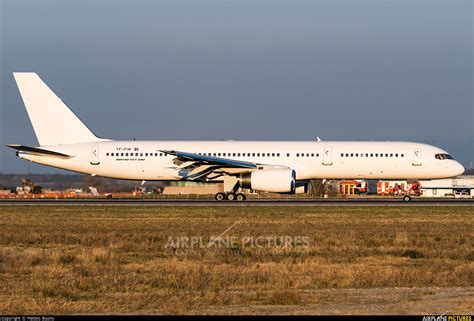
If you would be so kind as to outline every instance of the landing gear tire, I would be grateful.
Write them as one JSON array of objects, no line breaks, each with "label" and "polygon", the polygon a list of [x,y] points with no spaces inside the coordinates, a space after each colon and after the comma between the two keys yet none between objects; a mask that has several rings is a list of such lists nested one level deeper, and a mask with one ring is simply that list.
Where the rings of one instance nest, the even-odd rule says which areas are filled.
[{"label": "landing gear tire", "polygon": [[409,202],[413,199],[411,197],[407,195],[408,196],[404,196],[403,199],[404,202]]},{"label": "landing gear tire", "polygon": [[236,195],[233,193],[229,193],[226,195],[226,199],[229,201],[234,201],[236,199]]},{"label": "landing gear tire", "polygon": [[224,193],[218,193],[215,195],[215,199],[218,201],[223,201],[226,197]]},{"label": "landing gear tire", "polygon": [[240,202],[241,201],[245,201],[246,199],[246,198],[245,194],[241,193],[238,193],[235,198],[236,200]]}]

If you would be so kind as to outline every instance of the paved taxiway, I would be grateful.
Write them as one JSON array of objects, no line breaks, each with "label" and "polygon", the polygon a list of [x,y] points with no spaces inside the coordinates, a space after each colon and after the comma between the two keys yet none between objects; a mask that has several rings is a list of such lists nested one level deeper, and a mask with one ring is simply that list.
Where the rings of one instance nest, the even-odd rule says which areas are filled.
[{"label": "paved taxiway", "polygon": [[217,201],[205,199],[116,199],[63,199],[59,200],[53,199],[4,199],[0,200],[0,206],[22,205],[37,206],[50,206],[54,205],[63,206],[474,206],[474,199],[414,199],[410,202],[404,202],[403,200],[394,198],[388,199],[383,199],[250,199],[243,202],[231,201]]}]

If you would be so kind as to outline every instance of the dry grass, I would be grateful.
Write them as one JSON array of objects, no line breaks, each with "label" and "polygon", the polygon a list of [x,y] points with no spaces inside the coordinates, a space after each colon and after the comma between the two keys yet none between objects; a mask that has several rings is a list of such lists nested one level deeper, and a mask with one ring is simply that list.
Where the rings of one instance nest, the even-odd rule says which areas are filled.
[{"label": "dry grass", "polygon": [[[206,307],[256,306],[308,306],[324,302],[324,297],[313,292],[326,289],[358,289],[409,287],[474,287],[473,210],[468,207],[170,207],[35,207],[0,207],[0,277],[0,310],[6,314],[131,313],[192,313],[206,311]],[[218,235],[238,221],[227,235],[235,237],[280,236],[308,236],[309,247],[286,249],[276,246],[253,248],[241,246],[182,249],[166,248],[168,237],[201,236],[205,239]]]}]

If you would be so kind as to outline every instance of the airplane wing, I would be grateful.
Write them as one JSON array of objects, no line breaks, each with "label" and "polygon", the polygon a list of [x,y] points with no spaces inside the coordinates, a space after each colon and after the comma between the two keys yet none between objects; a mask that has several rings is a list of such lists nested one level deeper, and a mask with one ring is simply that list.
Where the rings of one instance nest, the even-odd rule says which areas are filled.
[{"label": "airplane wing", "polygon": [[196,180],[205,177],[211,180],[220,176],[231,174],[236,174],[242,172],[246,172],[257,169],[259,164],[251,162],[224,158],[171,150],[162,150],[160,151],[166,154],[176,156],[174,163],[177,165],[178,175],[187,180]]},{"label": "airplane wing", "polygon": [[162,150],[163,153],[176,156],[180,159],[184,161],[188,161],[201,162],[205,164],[212,165],[217,165],[220,167],[234,168],[238,168],[257,169],[257,164],[251,162],[228,159],[219,157],[209,156],[191,153],[176,151],[170,151]]}]

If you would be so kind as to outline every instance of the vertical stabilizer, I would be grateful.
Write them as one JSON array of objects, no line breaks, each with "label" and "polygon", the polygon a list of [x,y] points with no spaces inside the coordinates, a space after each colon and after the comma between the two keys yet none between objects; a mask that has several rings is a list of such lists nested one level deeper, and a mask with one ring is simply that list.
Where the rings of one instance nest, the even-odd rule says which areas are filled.
[{"label": "vertical stabilizer", "polygon": [[70,144],[99,141],[103,140],[94,135],[82,122],[55,94],[39,77],[36,73],[25,72],[13,73],[29,117],[40,145],[51,145]]}]

